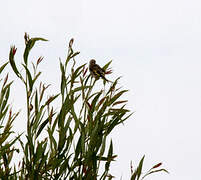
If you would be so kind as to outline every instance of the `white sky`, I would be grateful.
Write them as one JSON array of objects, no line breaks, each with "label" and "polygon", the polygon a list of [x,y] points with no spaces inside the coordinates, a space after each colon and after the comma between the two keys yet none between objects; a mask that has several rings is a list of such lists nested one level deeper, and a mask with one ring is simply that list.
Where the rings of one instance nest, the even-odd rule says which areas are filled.
[{"label": "white sky", "polygon": [[[32,53],[38,56],[43,55],[45,59],[41,66],[48,78],[47,82],[52,81],[53,87],[59,78],[59,70],[58,57],[64,58],[68,40],[74,36],[77,50],[81,51],[80,64],[86,62],[91,58],[95,58],[101,66],[113,58],[114,78],[122,74],[121,85],[130,90],[128,94],[129,106],[135,113],[123,126],[119,126],[113,133],[113,138],[118,159],[111,170],[115,176],[126,180],[129,176],[130,161],[137,163],[145,153],[145,168],[149,168],[154,164],[162,161],[165,168],[171,171],[169,175],[162,173],[146,179],[156,180],[196,180],[201,179],[201,144],[200,140],[201,134],[201,57],[200,49],[201,41],[201,1],[195,0],[109,0],[84,0],[80,1],[48,0],[31,0],[27,1],[23,0],[14,1],[8,0],[0,2],[0,54],[1,64],[7,59],[10,45],[15,44],[18,48],[17,54],[19,62],[23,52],[24,44],[23,36],[26,31],[33,37],[38,35],[51,41],[37,43]],[[19,82],[15,84],[15,91],[18,95],[13,100],[14,106],[23,107],[21,91],[23,91]],[[24,131],[20,125],[19,130]]]}]

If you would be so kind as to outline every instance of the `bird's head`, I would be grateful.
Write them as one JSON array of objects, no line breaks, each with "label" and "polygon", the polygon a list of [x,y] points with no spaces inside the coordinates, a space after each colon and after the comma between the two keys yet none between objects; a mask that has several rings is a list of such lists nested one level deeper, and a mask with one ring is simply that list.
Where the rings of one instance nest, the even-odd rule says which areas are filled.
[{"label": "bird's head", "polygon": [[92,65],[96,64],[96,60],[92,59],[90,61],[90,65]]}]

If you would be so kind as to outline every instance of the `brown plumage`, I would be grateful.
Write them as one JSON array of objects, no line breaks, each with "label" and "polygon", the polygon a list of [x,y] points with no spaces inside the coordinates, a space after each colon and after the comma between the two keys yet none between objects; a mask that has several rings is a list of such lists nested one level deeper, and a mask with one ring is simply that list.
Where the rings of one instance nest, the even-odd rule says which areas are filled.
[{"label": "brown plumage", "polygon": [[105,77],[105,70],[98,65],[94,59],[91,59],[89,63],[89,70],[92,76],[97,80],[101,77],[103,79],[107,81],[108,81]]}]

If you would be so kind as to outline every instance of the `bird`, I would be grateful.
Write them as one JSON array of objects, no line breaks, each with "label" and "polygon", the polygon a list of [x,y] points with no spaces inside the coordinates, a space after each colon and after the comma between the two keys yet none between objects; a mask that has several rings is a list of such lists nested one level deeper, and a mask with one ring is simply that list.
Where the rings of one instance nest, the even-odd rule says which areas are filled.
[{"label": "bird", "polygon": [[97,80],[101,77],[103,80],[104,78],[104,80],[109,82],[110,81],[106,79],[105,76],[105,70],[102,68],[97,64],[96,65],[96,60],[92,59],[91,59],[89,63],[89,70],[91,75]]}]

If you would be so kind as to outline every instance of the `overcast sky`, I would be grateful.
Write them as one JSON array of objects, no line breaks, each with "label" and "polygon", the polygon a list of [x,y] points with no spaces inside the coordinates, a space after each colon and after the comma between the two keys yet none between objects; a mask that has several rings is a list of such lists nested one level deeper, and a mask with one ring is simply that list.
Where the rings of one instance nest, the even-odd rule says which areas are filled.
[{"label": "overcast sky", "polygon": [[[0,2],[0,54],[1,64],[7,60],[10,45],[15,44],[18,49],[17,57],[20,63],[24,46],[24,32],[28,32],[31,37],[39,36],[49,39],[49,42],[41,42],[37,44],[32,53],[38,55],[46,56],[41,66],[48,75],[53,85],[57,82],[59,70],[58,61],[59,57],[65,58],[67,43],[73,36],[75,40],[75,48],[81,52],[79,58],[80,64],[87,62],[91,58],[95,58],[99,64],[103,65],[113,58],[113,77],[123,76],[120,84],[129,90],[127,97],[129,101],[128,105],[135,113],[123,126],[119,126],[113,133],[114,149],[118,155],[118,159],[114,164],[111,172],[119,179],[127,180],[130,175],[130,161],[137,163],[145,153],[145,168],[149,168],[154,164],[162,161],[165,168],[171,171],[169,175],[162,173],[146,179],[159,180],[196,180],[201,179],[201,76],[201,1],[195,0],[100,0],[65,1],[61,0],[21,0],[15,1],[8,0]],[[24,107],[21,93],[22,89],[16,82],[14,91],[19,94],[13,99],[13,106]],[[18,130],[23,132],[22,126],[18,126]]]}]

